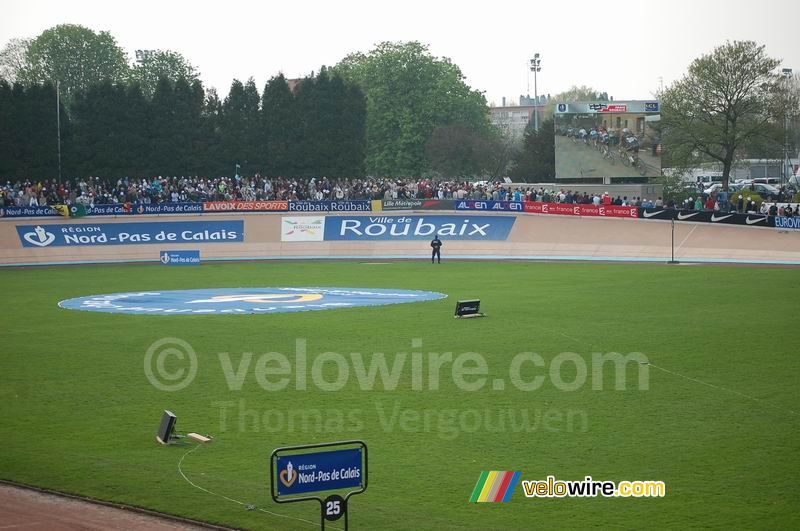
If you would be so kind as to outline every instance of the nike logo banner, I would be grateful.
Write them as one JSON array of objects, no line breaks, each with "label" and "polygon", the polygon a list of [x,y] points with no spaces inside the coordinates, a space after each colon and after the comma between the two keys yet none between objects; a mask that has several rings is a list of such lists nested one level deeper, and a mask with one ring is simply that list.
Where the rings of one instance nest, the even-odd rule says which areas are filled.
[{"label": "nike logo banner", "polygon": [[662,209],[652,208],[639,208],[639,218],[643,219],[666,220],[733,225],[767,227],[776,227],[776,217],[759,214],[748,214],[732,212],[723,212],[707,210],[702,210],[698,211],[692,210]]}]

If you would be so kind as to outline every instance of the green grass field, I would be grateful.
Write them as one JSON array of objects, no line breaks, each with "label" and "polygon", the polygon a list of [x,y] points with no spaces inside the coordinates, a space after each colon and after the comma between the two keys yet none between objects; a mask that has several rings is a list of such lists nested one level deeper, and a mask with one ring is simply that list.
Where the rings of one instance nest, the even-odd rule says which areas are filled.
[{"label": "green grass field", "polygon": [[[310,529],[318,523],[319,507],[310,503],[276,505],[269,496],[269,454],[275,447],[354,438],[366,440],[370,455],[368,491],[351,499],[350,522],[353,529],[458,529],[702,527],[793,528],[800,526],[797,477],[800,460],[800,361],[795,306],[800,297],[800,269],[697,266],[505,263],[395,263],[383,265],[337,262],[209,264],[193,268],[131,266],[3,270],[0,340],[0,478],[147,508],[236,527],[267,529]],[[204,316],[139,316],[63,310],[56,303],[71,297],[125,291],[268,286],[331,286],[417,289],[444,292],[449,298],[431,302],[276,315]],[[362,353],[367,364],[372,353],[385,353],[390,365],[398,352],[477,352],[488,361],[488,383],[478,391],[461,390],[443,364],[438,390],[411,390],[411,364],[406,365],[395,391],[385,389],[379,376],[373,390],[363,390],[351,367],[348,383],[339,391],[320,391],[309,378],[308,390],[264,391],[254,373],[258,357],[277,350],[292,360],[298,338],[307,340],[308,366],[322,352]],[[525,498],[521,483],[509,503],[467,503],[482,470],[522,470],[522,480],[560,479],[661,480],[667,485],[665,498]],[[190,342],[198,357],[198,372],[192,384],[177,393],[158,390],[145,377],[143,357],[150,344],[166,336]],[[601,390],[592,388],[591,353],[642,352],[657,368],[649,367],[649,391],[638,388],[639,365],[626,366],[627,390],[615,390],[613,365],[604,367]],[[194,446],[161,447],[153,439],[164,408],[177,412],[179,429],[214,434],[214,442],[187,454]],[[560,390],[548,375],[550,361],[561,352],[576,352],[590,367],[586,383],[573,391]],[[537,352],[549,367],[522,366],[522,377],[548,376],[537,391],[521,391],[509,383],[509,364],[520,352]],[[230,390],[218,353],[228,353],[235,371],[245,351],[254,355],[240,390]],[[457,321],[451,316],[456,299],[479,297],[487,318]],[[446,423],[449,410],[490,412],[490,427]],[[254,511],[193,487],[177,472],[180,458],[185,476],[204,489],[278,514],[309,520],[313,524]],[[498,412],[510,410],[519,418],[527,410],[531,431],[496,425]],[[317,408],[325,421],[287,426],[289,415]],[[567,382],[576,378],[575,364],[564,363],[560,373]],[[389,423],[395,411],[406,410],[404,426]],[[505,379],[505,390],[492,390],[492,379]],[[325,377],[336,379],[335,365],[325,364]],[[429,425],[413,420],[431,409]],[[423,338],[422,349],[412,349],[413,338]]]}]

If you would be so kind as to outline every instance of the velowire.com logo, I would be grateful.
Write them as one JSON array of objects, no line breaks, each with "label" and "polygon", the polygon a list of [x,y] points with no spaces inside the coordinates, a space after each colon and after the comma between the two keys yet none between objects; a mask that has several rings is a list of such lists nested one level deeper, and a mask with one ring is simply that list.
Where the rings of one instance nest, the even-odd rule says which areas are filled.
[{"label": "velowire.com logo", "polygon": [[470,498],[469,502],[508,502],[515,489],[521,475],[521,471],[483,471],[481,474]]}]

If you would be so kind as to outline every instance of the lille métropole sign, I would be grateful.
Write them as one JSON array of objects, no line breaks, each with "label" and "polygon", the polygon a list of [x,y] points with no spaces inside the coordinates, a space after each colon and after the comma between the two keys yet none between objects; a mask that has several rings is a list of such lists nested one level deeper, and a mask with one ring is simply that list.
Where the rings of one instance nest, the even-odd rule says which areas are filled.
[{"label": "lille m\u00e9tropole sign", "polygon": [[[334,521],[344,516],[344,529],[348,528],[347,504],[350,496],[364,492],[367,487],[367,445],[362,441],[353,440],[347,441],[279,448],[273,451],[270,460],[270,472],[271,494],[276,503],[287,503],[303,501],[316,500],[321,504],[321,529],[325,529],[325,520]],[[344,496],[337,494],[330,494],[323,498],[319,493],[326,491],[341,491],[349,489]]]}]

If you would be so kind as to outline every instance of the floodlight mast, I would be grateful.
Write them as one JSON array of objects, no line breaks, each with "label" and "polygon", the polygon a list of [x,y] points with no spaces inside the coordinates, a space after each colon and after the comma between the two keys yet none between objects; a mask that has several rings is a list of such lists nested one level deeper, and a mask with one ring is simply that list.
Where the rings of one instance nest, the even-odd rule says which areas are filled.
[{"label": "floodlight mast", "polygon": [[534,58],[530,60],[530,69],[534,74],[534,130],[538,132],[539,128],[538,117],[538,92],[537,73],[541,71],[541,62],[540,55],[538,52],[534,54]]},{"label": "floodlight mast", "polygon": [[786,82],[787,104],[784,115],[784,149],[781,178],[781,185],[785,186],[789,178],[789,174],[793,172],[790,170],[789,139],[789,97],[790,81],[793,75],[793,70],[790,68],[782,68],[782,74]]}]

